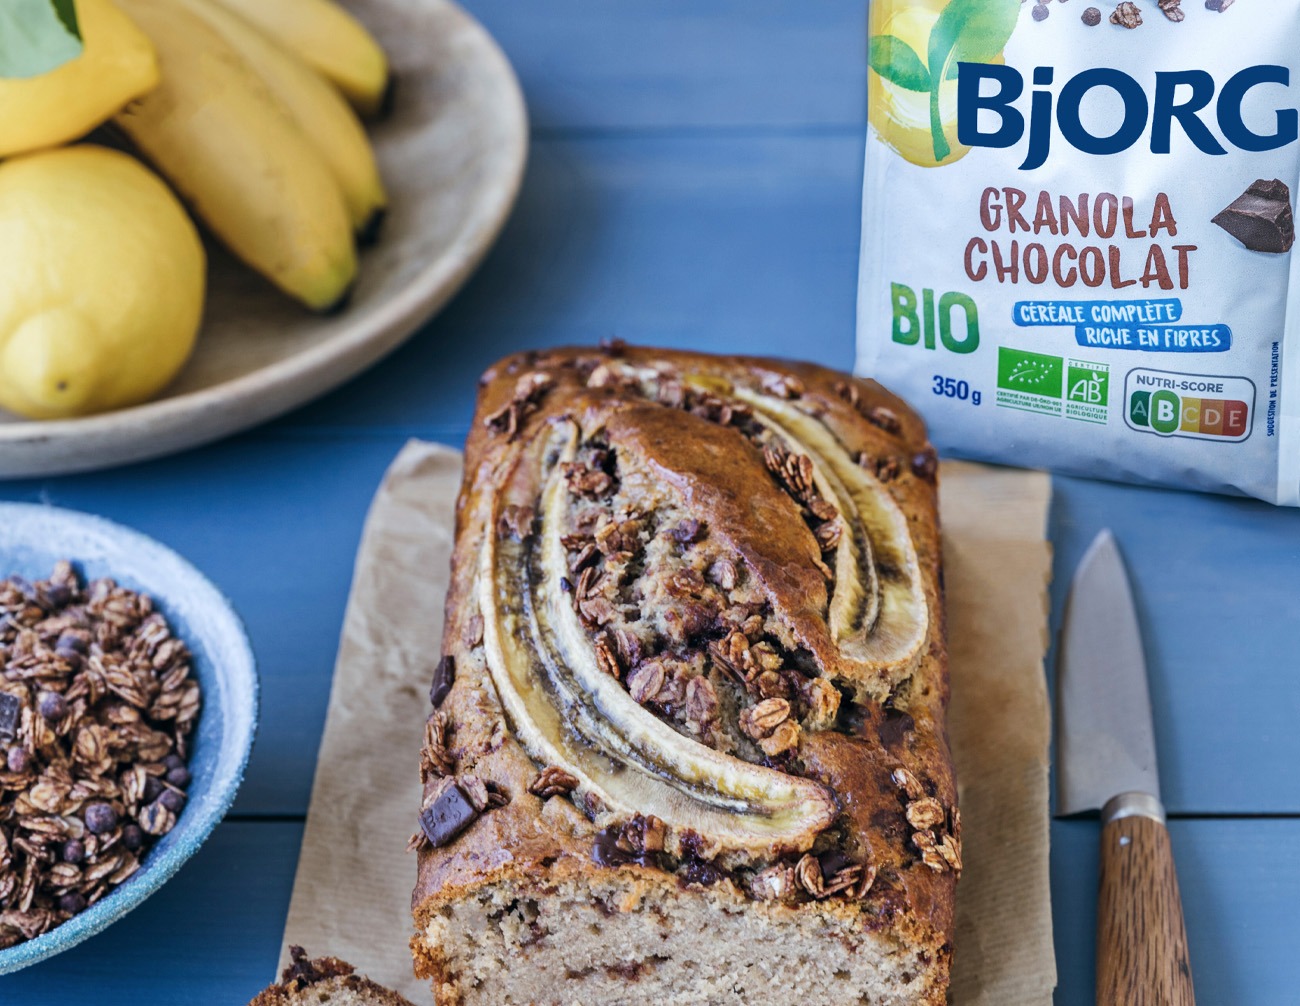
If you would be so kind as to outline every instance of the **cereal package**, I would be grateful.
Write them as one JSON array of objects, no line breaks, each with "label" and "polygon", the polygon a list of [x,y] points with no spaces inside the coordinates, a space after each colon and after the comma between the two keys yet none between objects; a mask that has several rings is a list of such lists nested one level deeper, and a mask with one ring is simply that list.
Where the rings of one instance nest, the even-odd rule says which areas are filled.
[{"label": "cereal package", "polygon": [[1146,0],[1094,6],[1086,0],[872,0],[869,18],[869,108],[858,319],[858,369],[922,406],[938,447],[959,455],[1091,476],[1248,495],[1286,505],[1300,505],[1300,331],[1293,204],[1300,173],[1300,81],[1292,88],[1292,69],[1300,65],[1300,3],[1295,0]]}]

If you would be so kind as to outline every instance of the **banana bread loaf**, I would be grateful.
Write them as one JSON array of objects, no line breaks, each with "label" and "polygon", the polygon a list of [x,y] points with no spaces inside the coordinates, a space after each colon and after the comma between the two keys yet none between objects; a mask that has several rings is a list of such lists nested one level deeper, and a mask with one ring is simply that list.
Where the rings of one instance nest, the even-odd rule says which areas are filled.
[{"label": "banana bread loaf", "polygon": [[485,373],[467,449],[445,633],[422,756],[413,949],[417,973],[432,980],[437,1004],[767,1004],[907,1006],[946,1003],[954,889],[961,868],[960,823],[944,723],[947,693],[934,455],[917,415],[879,386],[811,365],[615,346],[514,355]]}]

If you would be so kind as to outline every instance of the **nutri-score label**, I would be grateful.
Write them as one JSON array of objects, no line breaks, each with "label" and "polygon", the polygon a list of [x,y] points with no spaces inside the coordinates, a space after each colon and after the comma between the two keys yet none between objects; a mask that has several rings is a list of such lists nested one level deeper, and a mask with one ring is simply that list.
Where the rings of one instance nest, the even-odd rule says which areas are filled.
[{"label": "nutri-score label", "polygon": [[858,370],[906,396],[925,414],[938,446],[971,456],[1108,477],[1247,493],[1280,502],[1300,503],[1300,464],[1281,449],[1296,421],[1287,415],[1288,355],[1294,226],[1291,189],[1300,173],[1300,91],[1290,85],[1300,31],[1300,0],[1228,0],[1222,3],[1021,4],[1018,0],[877,0],[870,7],[869,135],[864,203]]}]

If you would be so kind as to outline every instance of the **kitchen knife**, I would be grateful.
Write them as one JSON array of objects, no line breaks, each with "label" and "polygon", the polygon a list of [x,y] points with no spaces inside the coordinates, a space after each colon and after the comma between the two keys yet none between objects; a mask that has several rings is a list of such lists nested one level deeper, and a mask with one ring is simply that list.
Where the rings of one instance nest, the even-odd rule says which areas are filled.
[{"label": "kitchen knife", "polygon": [[1098,1006],[1194,1006],[1193,987],[1177,876],[1159,788],[1150,700],[1141,638],[1126,571],[1113,535],[1107,530],[1100,533],[1081,560],[1070,589],[1061,637],[1058,678],[1058,811],[1064,815],[1100,810],[1102,825],[1101,876],[1099,889],[1096,1000]]}]

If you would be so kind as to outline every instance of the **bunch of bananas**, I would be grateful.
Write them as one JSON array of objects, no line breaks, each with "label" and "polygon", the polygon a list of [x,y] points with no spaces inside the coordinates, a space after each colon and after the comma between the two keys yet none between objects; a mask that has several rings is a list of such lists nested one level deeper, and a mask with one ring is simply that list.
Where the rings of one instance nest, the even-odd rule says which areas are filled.
[{"label": "bunch of bananas", "polygon": [[[388,201],[361,118],[381,115],[392,91],[388,61],[381,47],[351,13],[329,0],[74,0],[84,49],[78,57],[38,77],[0,80],[0,320],[0,407],[39,418],[77,415],[144,401],[174,377],[193,345],[202,311],[205,263],[201,244],[181,202],[238,258],[310,309],[329,312],[344,305],[357,271],[357,245],[374,241]],[[169,192],[142,162],[116,150],[87,144],[62,148],[105,123],[170,184]]]}]

